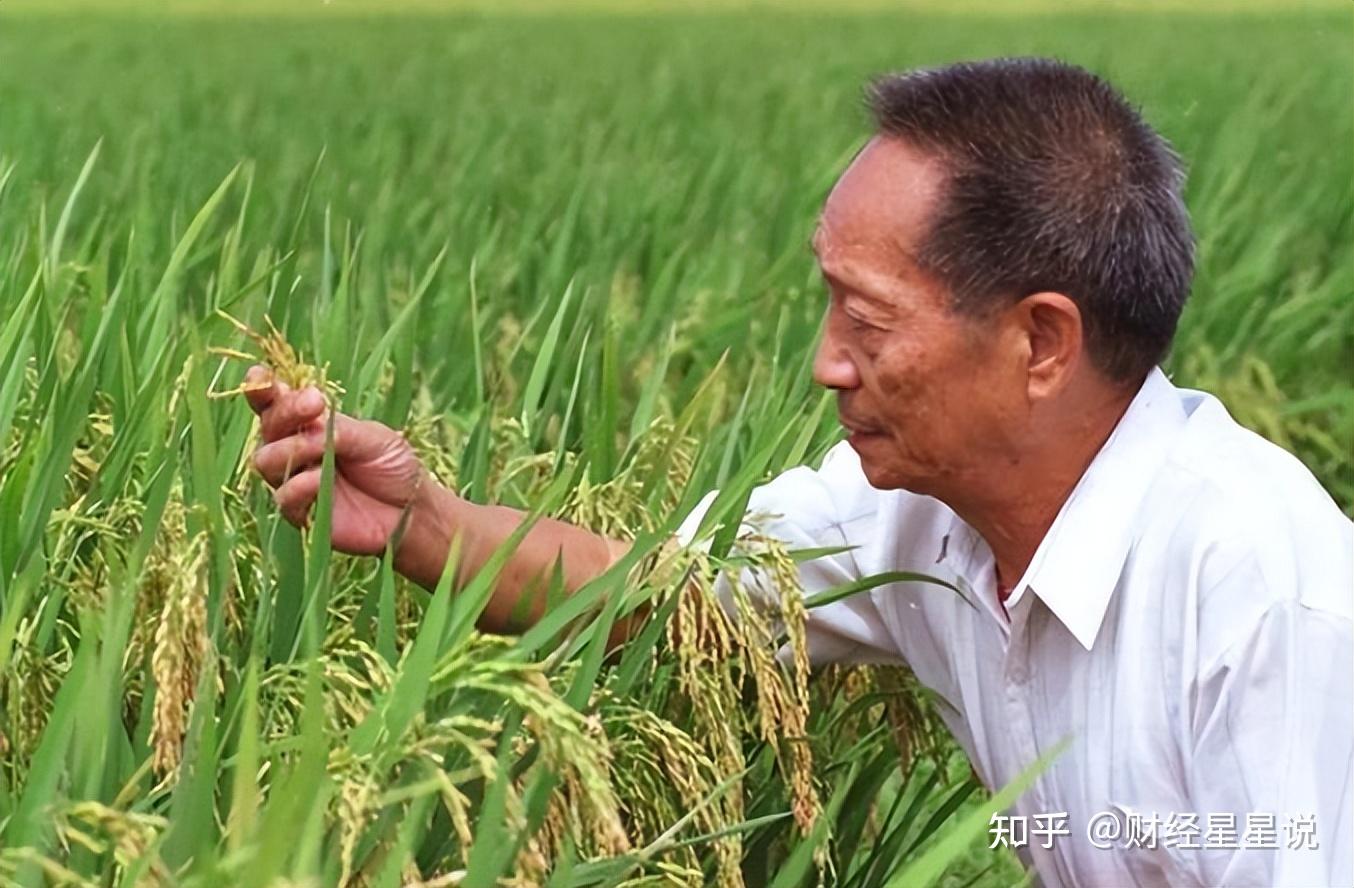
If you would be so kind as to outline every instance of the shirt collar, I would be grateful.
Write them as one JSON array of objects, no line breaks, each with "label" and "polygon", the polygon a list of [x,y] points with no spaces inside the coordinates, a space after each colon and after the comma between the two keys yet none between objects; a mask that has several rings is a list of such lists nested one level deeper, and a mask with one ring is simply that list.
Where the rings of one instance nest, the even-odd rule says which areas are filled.
[{"label": "shirt collar", "polygon": [[1006,606],[1013,607],[1027,587],[1053,612],[1085,649],[1091,650],[1139,527],[1139,509],[1152,478],[1165,460],[1187,418],[1178,391],[1159,368],[1153,368],[1111,434],[1068,497],[1036,551],[1022,579],[1014,585]]}]

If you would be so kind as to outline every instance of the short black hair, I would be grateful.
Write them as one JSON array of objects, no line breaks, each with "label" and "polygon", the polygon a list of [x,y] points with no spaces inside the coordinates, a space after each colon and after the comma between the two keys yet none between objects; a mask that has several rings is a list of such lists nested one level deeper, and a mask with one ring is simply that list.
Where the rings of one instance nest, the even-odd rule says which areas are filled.
[{"label": "short black hair", "polygon": [[1194,238],[1182,196],[1185,172],[1174,150],[1109,83],[1082,68],[1049,58],[1003,58],[915,70],[876,79],[867,89],[867,101],[881,135],[897,137],[938,159],[947,176],[917,261],[951,290],[955,310],[976,315],[1038,291],[1058,291],[1072,298],[1082,312],[1088,355],[1105,376],[1120,382],[1140,381],[1168,350],[1189,290],[1194,268]]}]

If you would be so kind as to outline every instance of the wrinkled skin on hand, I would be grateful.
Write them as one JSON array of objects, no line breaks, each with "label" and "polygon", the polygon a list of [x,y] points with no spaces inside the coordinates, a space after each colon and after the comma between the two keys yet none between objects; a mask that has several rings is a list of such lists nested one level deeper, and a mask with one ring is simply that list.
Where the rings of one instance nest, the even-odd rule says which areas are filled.
[{"label": "wrinkled skin on hand", "polygon": [[[332,547],[355,556],[382,554],[400,522],[405,509],[413,505],[428,473],[403,435],[379,422],[361,420],[339,413],[334,416],[335,476],[333,494]],[[274,498],[286,520],[299,527],[306,526],[318,495],[329,411],[323,394],[314,387],[296,390],[275,379],[267,368],[258,364],[250,369],[246,378],[248,401],[259,417],[262,442],[252,457],[256,470],[274,490]]]}]

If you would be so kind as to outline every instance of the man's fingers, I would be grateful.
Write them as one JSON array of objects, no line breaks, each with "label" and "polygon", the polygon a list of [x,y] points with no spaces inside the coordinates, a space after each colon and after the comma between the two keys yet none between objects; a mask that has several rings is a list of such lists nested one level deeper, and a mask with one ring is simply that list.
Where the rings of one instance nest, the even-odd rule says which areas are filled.
[{"label": "man's fingers", "polygon": [[[277,488],[290,477],[320,462],[324,455],[327,413],[321,411],[320,415],[310,419],[300,429],[269,441],[255,451],[253,459],[255,469],[272,487]],[[359,462],[375,459],[387,450],[398,433],[379,423],[356,419],[339,413],[335,418],[335,451],[338,459]]]},{"label": "man's fingers", "polygon": [[289,478],[311,467],[322,459],[325,447],[325,435],[322,429],[312,429],[277,440],[259,447],[254,456],[254,467],[270,486],[277,488],[286,482]]},{"label": "man's fingers", "polygon": [[274,492],[274,498],[285,519],[297,527],[304,527],[308,520],[310,510],[318,495],[321,478],[321,468],[317,466],[306,470],[290,478]]},{"label": "man's fingers", "polygon": [[254,364],[246,373],[244,380],[246,399],[255,412],[261,414],[273,403],[277,394],[277,386],[274,382],[272,372],[266,366],[259,364]]},{"label": "man's fingers", "polygon": [[[375,460],[390,451],[393,444],[401,439],[400,433],[377,421],[359,419],[340,413],[335,416],[335,452],[339,459],[359,463]],[[326,414],[317,425],[323,433],[323,420],[328,419]]]},{"label": "man's fingers", "polygon": [[321,416],[325,409],[325,399],[319,390],[313,386],[297,391],[288,390],[282,383],[275,383],[274,387],[278,392],[272,403],[261,415],[261,435],[266,442],[275,441],[293,434]]}]

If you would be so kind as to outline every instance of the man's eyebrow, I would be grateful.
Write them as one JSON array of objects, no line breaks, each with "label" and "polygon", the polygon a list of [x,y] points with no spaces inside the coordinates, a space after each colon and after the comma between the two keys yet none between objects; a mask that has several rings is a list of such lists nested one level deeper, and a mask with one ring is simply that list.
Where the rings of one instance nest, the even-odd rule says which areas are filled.
[{"label": "man's eyebrow", "polygon": [[847,276],[845,270],[830,269],[820,264],[820,272],[831,284],[841,289],[848,290],[854,296],[866,302],[883,307],[890,307],[890,301],[876,294],[867,282]]},{"label": "man's eyebrow", "polygon": [[835,264],[831,266],[825,264],[817,246],[819,238],[824,234],[826,226],[821,214],[813,233],[808,241],[808,247],[817,259],[820,272],[833,286],[850,291],[864,301],[883,307],[889,307],[891,303],[887,298],[875,295],[876,289],[866,280],[852,273],[850,269]]}]

